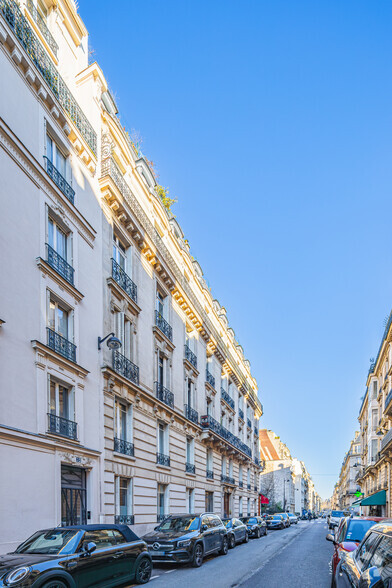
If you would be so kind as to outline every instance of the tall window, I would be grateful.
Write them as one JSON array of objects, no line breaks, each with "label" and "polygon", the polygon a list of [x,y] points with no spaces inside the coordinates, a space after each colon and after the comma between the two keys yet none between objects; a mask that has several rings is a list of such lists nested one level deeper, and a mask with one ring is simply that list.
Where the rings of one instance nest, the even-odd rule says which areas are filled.
[{"label": "tall window", "polygon": [[193,438],[188,437],[186,440],[186,462],[193,465],[194,463],[194,442]]},{"label": "tall window", "polygon": [[166,318],[166,299],[165,297],[160,290],[157,290],[156,295],[156,309],[160,316],[164,318]]},{"label": "tall window", "polygon": [[132,479],[116,476],[115,479],[115,507],[116,519],[120,523],[128,524],[126,518],[133,514],[133,490]]},{"label": "tall window", "polygon": [[206,403],[207,409],[207,415],[213,416],[212,415],[212,403],[211,399],[207,399]]},{"label": "tall window", "polygon": [[239,482],[243,482],[243,467],[241,463],[239,466]]},{"label": "tall window", "polygon": [[206,469],[209,471],[213,471],[213,450],[211,449],[207,449],[206,460]]},{"label": "tall window", "polygon": [[193,513],[194,511],[194,489],[192,489],[188,488],[187,490],[186,488],[186,506],[188,513]]},{"label": "tall window", "polygon": [[126,316],[124,312],[115,312],[114,315],[115,326],[114,330],[116,335],[122,343],[121,352],[126,358],[132,360],[133,354],[133,327],[132,323]]},{"label": "tall window", "polygon": [[158,453],[168,456],[169,455],[168,432],[169,429],[167,424],[162,423],[158,423],[157,436],[157,443]]},{"label": "tall window", "polygon": [[126,272],[127,270],[127,261],[126,248],[115,234],[113,236],[113,258],[120,267]]},{"label": "tall window", "polygon": [[233,477],[233,460],[231,459],[229,459],[229,476],[232,477]]},{"label": "tall window", "polygon": [[250,508],[250,498],[248,498],[247,501],[247,514],[249,517],[251,513]]},{"label": "tall window", "polygon": [[248,467],[247,472],[247,484],[250,485],[251,477],[250,469]]},{"label": "tall window", "polygon": [[51,297],[50,293],[48,293],[49,297],[48,320],[48,327],[52,330],[59,334],[63,337],[68,340],[72,340],[72,332],[71,313],[62,303]]},{"label": "tall window", "polygon": [[75,411],[74,388],[62,384],[51,378],[49,379],[49,413],[68,420],[73,421],[75,420]]},{"label": "tall window", "polygon": [[50,217],[48,217],[48,242],[49,246],[57,252],[63,259],[67,261],[68,257],[67,236],[66,232]]},{"label": "tall window", "polygon": [[239,498],[239,515],[240,517],[243,516],[243,498],[241,495]]},{"label": "tall window", "polygon": [[377,409],[373,409],[372,412],[372,430],[375,431],[378,427],[378,411]]},{"label": "tall window", "polygon": [[49,134],[47,136],[46,149],[46,155],[49,160],[58,171],[62,175],[64,179],[67,179],[67,171],[66,158],[56,143]]},{"label": "tall window", "polygon": [[117,400],[115,402],[115,437],[124,441],[131,442],[133,433],[132,428],[132,405],[127,405],[124,403]]},{"label": "tall window", "polygon": [[163,520],[164,516],[168,514],[168,485],[158,484],[157,495],[158,520]]},{"label": "tall window", "polygon": [[227,460],[226,456],[222,456],[222,466],[221,464],[222,470],[222,475],[226,475],[227,471]]},{"label": "tall window", "polygon": [[205,508],[206,512],[212,512],[214,511],[213,500],[213,492],[210,491],[206,491],[205,496]]},{"label": "tall window", "polygon": [[188,377],[187,382],[186,400],[186,404],[190,407],[194,406],[193,405],[193,383],[192,379]]}]

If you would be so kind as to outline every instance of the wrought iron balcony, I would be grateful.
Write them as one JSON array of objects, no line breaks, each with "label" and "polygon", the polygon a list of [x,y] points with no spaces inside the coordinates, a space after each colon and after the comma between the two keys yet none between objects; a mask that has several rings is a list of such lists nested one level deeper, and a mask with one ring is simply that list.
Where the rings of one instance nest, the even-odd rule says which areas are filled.
[{"label": "wrought iron balcony", "polygon": [[191,363],[197,370],[197,358],[195,354],[195,352],[194,354],[186,343],[185,346],[185,359]]},{"label": "wrought iron balcony", "polygon": [[221,397],[234,411],[235,409],[235,403],[234,401],[222,386],[221,388]]},{"label": "wrought iron balcony", "polygon": [[63,356],[67,359],[71,361],[76,363],[76,346],[71,342],[66,339],[58,333],[51,329],[52,328],[47,327],[47,345],[56,352]]},{"label": "wrought iron balcony", "polygon": [[207,468],[206,473],[206,478],[212,480],[214,479],[214,474],[213,470],[208,470]]},{"label": "wrought iron balcony", "polygon": [[51,413],[48,413],[48,428],[49,432],[66,437],[70,439],[77,440],[77,423],[74,422],[63,417],[61,417]]},{"label": "wrought iron balcony", "polygon": [[156,457],[156,463],[163,466],[170,467],[170,457],[162,453],[157,452]]},{"label": "wrought iron balcony", "polygon": [[44,19],[40,14],[35,6],[31,0],[27,0],[27,6],[29,11],[42,34],[50,48],[56,57],[57,59],[58,46],[51,33],[50,32]]},{"label": "wrought iron balcony", "polygon": [[235,485],[235,481],[233,477],[225,475],[226,474],[221,474],[221,481],[224,483],[232,485]]},{"label": "wrought iron balcony", "polygon": [[134,515],[116,515],[114,518],[114,520],[115,524],[128,525],[134,525]]},{"label": "wrought iron balcony", "polygon": [[186,461],[185,468],[186,473],[195,474],[195,464],[194,464],[187,462]]},{"label": "wrought iron balcony", "polygon": [[116,350],[113,350],[113,369],[118,373],[129,380],[138,385],[139,383],[139,367],[132,362]]},{"label": "wrought iron balcony", "polygon": [[390,403],[392,399],[392,389],[391,389],[388,394],[385,401],[384,410],[386,410]]},{"label": "wrought iron balcony", "polygon": [[122,454],[134,457],[134,444],[125,440],[118,438],[114,437],[114,451]]},{"label": "wrought iron balcony", "polygon": [[61,105],[67,113],[89,146],[92,152],[96,155],[97,147],[97,137],[95,131],[83,112],[54,65],[46,51],[38,39],[32,28],[14,0],[0,0],[0,9],[8,25],[13,31],[24,49],[42,75]]},{"label": "wrought iron balcony", "polygon": [[198,424],[198,412],[190,406],[186,404],[184,406],[184,410],[186,418],[196,424]]},{"label": "wrought iron balcony", "polygon": [[163,317],[158,311],[155,311],[155,324],[164,335],[171,341],[172,341],[172,328],[170,325]]},{"label": "wrought iron balcony", "polygon": [[243,488],[243,482],[241,479],[239,482],[239,488]]},{"label": "wrought iron balcony", "polygon": [[130,297],[137,304],[137,286],[116,261],[112,257],[112,277],[116,282]]},{"label": "wrought iron balcony", "polygon": [[75,192],[65,179],[60,173],[50,160],[45,155],[44,157],[46,164],[46,171],[48,175],[71,203],[74,204],[74,198]]},{"label": "wrought iron balcony", "polygon": [[169,515],[161,513],[158,513],[157,516],[157,522],[159,523],[165,520]]},{"label": "wrought iron balcony", "polygon": [[209,429],[222,438],[230,443],[236,448],[241,451],[249,457],[251,457],[251,449],[237,437],[223,426],[210,415],[202,415],[200,422],[201,426],[206,429]]},{"label": "wrought iron balcony", "polygon": [[174,407],[174,394],[169,390],[161,384],[157,382],[155,382],[156,394],[157,399],[158,399],[163,402],[167,405],[172,408]]},{"label": "wrought iron balcony", "polygon": [[248,417],[247,420],[247,427],[250,429],[252,429],[252,424],[250,419]]},{"label": "wrought iron balcony", "polygon": [[73,285],[74,283],[74,270],[72,266],[62,257],[48,244],[46,242],[46,259],[48,264],[61,276],[68,282]]},{"label": "wrought iron balcony", "polygon": [[239,409],[239,419],[240,417],[243,421],[244,419],[244,411],[241,409]]},{"label": "wrought iron balcony", "polygon": [[215,387],[215,379],[214,377],[207,368],[206,371],[206,380],[214,389]]},{"label": "wrought iron balcony", "polygon": [[381,442],[381,451],[392,439],[392,427],[385,435],[382,439]]}]

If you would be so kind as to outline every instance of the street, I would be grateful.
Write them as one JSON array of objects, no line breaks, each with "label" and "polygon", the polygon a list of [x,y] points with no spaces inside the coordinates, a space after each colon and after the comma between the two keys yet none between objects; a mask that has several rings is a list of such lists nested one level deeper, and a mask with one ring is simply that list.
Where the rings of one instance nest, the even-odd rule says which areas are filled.
[{"label": "street", "polygon": [[287,529],[276,531],[269,531],[266,537],[250,540],[248,544],[238,545],[225,556],[214,556],[205,560],[201,568],[195,569],[188,566],[175,567],[168,565],[154,566],[152,580],[154,588],[168,586],[169,574],[171,588],[195,585],[214,586],[214,588],[252,588],[259,585],[265,588],[297,587],[306,588],[328,588],[330,584],[329,564],[332,553],[331,544],[326,541],[327,526],[324,518],[311,522],[301,521]]}]

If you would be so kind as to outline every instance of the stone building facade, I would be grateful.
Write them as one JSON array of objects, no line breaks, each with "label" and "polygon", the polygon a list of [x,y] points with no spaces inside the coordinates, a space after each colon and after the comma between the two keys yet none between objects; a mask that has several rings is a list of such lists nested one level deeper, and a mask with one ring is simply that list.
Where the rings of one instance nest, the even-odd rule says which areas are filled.
[{"label": "stone building facade", "polygon": [[[119,121],[117,108],[98,63],[88,64],[88,35],[73,0],[0,0],[0,76],[4,82],[0,96],[0,214],[3,222],[1,260],[4,287],[0,291],[0,457],[4,473],[0,487],[0,552],[9,550],[40,527],[86,522],[125,522],[142,534],[168,513],[210,509],[222,515],[257,513],[259,464],[259,419],[262,413],[255,379],[227,318],[226,310],[212,295],[199,264],[193,258],[179,224],[163,204],[149,163],[132,143]],[[97,347],[98,338],[108,338]]]}]

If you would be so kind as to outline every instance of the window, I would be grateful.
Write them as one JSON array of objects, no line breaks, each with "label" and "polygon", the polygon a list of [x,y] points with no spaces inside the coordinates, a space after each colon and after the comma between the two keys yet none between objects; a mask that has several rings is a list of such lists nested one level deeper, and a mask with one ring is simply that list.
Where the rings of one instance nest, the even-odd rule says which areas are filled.
[{"label": "window", "polygon": [[224,456],[222,456],[222,461],[221,465],[222,469],[222,475],[226,475],[227,471],[227,458]]},{"label": "window", "polygon": [[97,530],[92,530],[85,533],[84,539],[86,543],[91,542],[95,542],[97,549],[101,549],[105,548],[112,547],[118,544],[126,543],[125,537],[123,536],[121,532],[115,529],[101,529]]},{"label": "window", "polygon": [[127,270],[127,259],[126,248],[115,234],[113,236],[113,258],[118,265],[126,272]]},{"label": "window", "polygon": [[72,314],[62,303],[58,301],[48,292],[49,301],[48,308],[48,327],[53,331],[59,334],[64,338],[71,341],[73,338],[72,329],[73,325],[71,320]]},{"label": "window", "polygon": [[379,535],[375,533],[370,533],[360,545],[356,552],[356,559],[359,565],[360,569],[366,569],[368,566],[374,548],[379,539]]},{"label": "window", "polygon": [[376,399],[377,397],[377,381],[376,383],[374,380],[373,385],[372,400]]},{"label": "window", "polygon": [[132,360],[133,354],[133,327],[132,323],[126,316],[124,312],[114,312],[114,319],[115,325],[114,330],[116,335],[120,340],[122,344],[121,350],[121,354],[125,356],[127,359]]},{"label": "window", "polygon": [[243,497],[239,497],[239,516],[242,517],[243,515]]},{"label": "window", "polygon": [[250,514],[250,498],[248,498],[247,501],[247,516],[250,516],[251,512]]},{"label": "window", "polygon": [[194,440],[191,438],[187,438],[186,441],[186,462],[189,464],[194,464]]},{"label": "window", "polygon": [[157,437],[157,441],[158,453],[162,454],[163,455],[168,455],[169,453],[168,440],[168,425],[167,425],[163,423],[158,423]]},{"label": "window", "polygon": [[243,467],[241,463],[239,466],[239,482],[243,482]]},{"label": "window", "polygon": [[75,420],[75,406],[74,389],[73,387],[69,387],[58,382],[51,377],[49,380],[49,413],[68,420],[73,421]]},{"label": "window", "polygon": [[192,489],[188,488],[187,490],[186,488],[186,506],[188,513],[193,513],[194,511],[194,489]]},{"label": "window", "polygon": [[251,477],[250,470],[248,467],[247,472],[247,484],[250,485]]},{"label": "window", "polygon": [[46,155],[49,160],[61,175],[67,180],[68,172],[67,159],[51,136],[47,134],[46,151]]},{"label": "window", "polygon": [[232,479],[233,475],[233,460],[231,459],[229,459],[229,475]]},{"label": "window", "polygon": [[157,289],[156,296],[156,309],[158,313],[161,317],[166,318],[166,298],[159,289],[158,291]]},{"label": "window", "polygon": [[373,431],[377,430],[378,426],[378,411],[377,409],[373,409],[372,412],[372,429]]},{"label": "window", "polygon": [[376,566],[380,573],[381,579],[386,587],[388,585],[388,581],[391,577],[392,573],[392,540],[390,537],[384,536],[381,540],[376,549],[372,557],[370,562],[369,567]]},{"label": "window", "polygon": [[117,400],[115,402],[115,437],[124,441],[132,441],[133,434],[132,427],[132,405],[127,405],[124,403]]},{"label": "window", "polygon": [[207,399],[206,403],[207,409],[206,407],[207,413],[207,415],[212,416],[212,403],[211,399]]},{"label": "window", "polygon": [[193,395],[194,387],[192,379],[188,377],[187,381],[186,400],[186,404],[190,407],[194,406],[193,405]]},{"label": "window", "polygon": [[47,241],[49,246],[60,255],[63,259],[67,261],[69,256],[68,247],[67,241],[68,241],[67,235],[63,228],[59,226],[59,224],[49,216],[48,219],[48,230]]},{"label": "window", "polygon": [[206,462],[206,469],[209,471],[213,471],[213,450],[211,449],[207,449]]},{"label": "window", "polygon": [[167,515],[169,510],[168,505],[168,485],[158,484],[157,495],[158,520],[162,520],[166,514]]},{"label": "window", "polygon": [[46,19],[48,14],[48,10],[43,0],[37,0],[37,9],[40,14],[45,21]]},{"label": "window", "polygon": [[205,496],[205,508],[206,512],[213,512],[214,508],[213,503],[213,497],[214,493],[210,491],[206,491]]},{"label": "window", "polygon": [[371,442],[371,461],[376,461],[376,458],[378,450],[378,440],[376,439],[372,439]]},{"label": "window", "polygon": [[164,378],[165,372],[164,368],[165,366],[165,359],[162,353],[160,351],[158,354],[157,380],[158,384],[162,385],[163,387],[165,380],[165,376]]},{"label": "window", "polygon": [[115,479],[115,504],[116,522],[119,521],[118,525],[122,522],[126,524],[126,517],[133,515],[133,490],[132,479],[116,476]]}]

